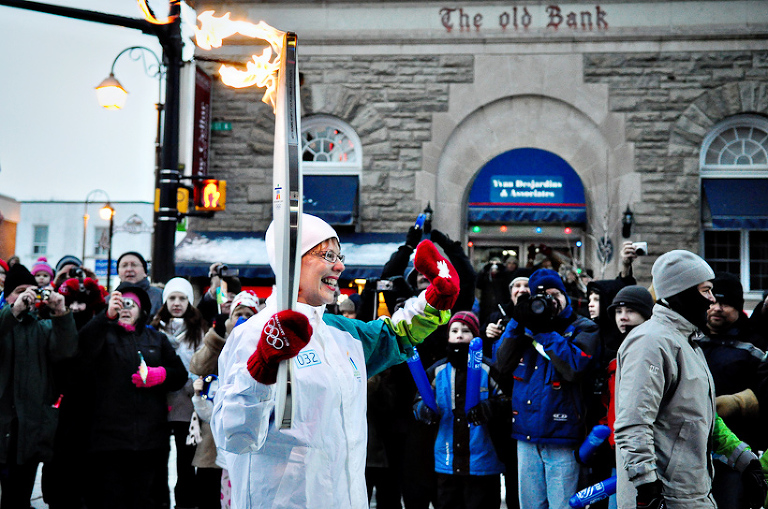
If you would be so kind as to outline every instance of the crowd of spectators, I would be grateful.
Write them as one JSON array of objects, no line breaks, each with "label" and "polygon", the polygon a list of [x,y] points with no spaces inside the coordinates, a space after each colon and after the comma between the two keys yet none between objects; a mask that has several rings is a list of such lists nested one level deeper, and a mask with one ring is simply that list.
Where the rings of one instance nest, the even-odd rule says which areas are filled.
[{"label": "crowd of spectators", "polygon": [[[734,509],[763,507],[767,489],[760,452],[766,449],[765,427],[768,410],[768,298],[751,313],[744,309],[744,291],[737,276],[715,272],[695,254],[677,249],[659,256],[653,266],[651,287],[638,286],[632,266],[638,255],[630,241],[621,247],[618,277],[599,281],[564,255],[544,246],[532,246],[527,260],[494,258],[475,268],[461,244],[433,228],[427,233],[450,267],[459,292],[442,308],[453,315],[419,340],[417,362],[425,372],[434,403],[414,381],[413,370],[400,361],[370,377],[367,384],[367,458],[364,471],[369,497],[379,509],[499,508],[566,508],[577,491],[615,477],[617,492],[592,507],[649,508],[716,507]],[[43,463],[43,495],[50,508],[168,508],[171,503],[168,466],[171,440],[175,444],[177,481],[172,493],[177,508],[230,508],[232,485],[244,481],[228,473],[225,449],[212,431],[221,354],[232,332],[267,306],[220,261],[210,265],[208,286],[196,291],[188,280],[177,276],[163,285],[149,284],[147,261],[138,252],[126,252],[116,260],[120,284],[110,294],[76,256],[66,255],[53,265],[41,257],[29,270],[15,257],[0,265],[0,507],[27,509],[38,469]],[[359,294],[337,296],[324,310],[358,323],[370,323],[403,313],[424,293],[435,307],[435,274],[421,274],[410,262],[426,234],[422,228],[412,227],[377,279],[369,279]],[[611,433],[589,460],[576,453],[591,429],[607,425]],[[473,366],[472,339],[478,338],[483,358]],[[329,250],[318,256],[335,266],[344,260]],[[477,401],[468,382],[477,369]],[[269,386],[255,371],[243,374]],[[306,506],[327,507],[320,500]]]}]

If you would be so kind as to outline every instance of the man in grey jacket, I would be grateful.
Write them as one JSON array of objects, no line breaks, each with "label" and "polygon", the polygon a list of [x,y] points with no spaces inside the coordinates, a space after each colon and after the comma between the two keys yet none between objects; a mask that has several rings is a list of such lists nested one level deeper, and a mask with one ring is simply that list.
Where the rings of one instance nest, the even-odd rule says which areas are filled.
[{"label": "man in grey jacket", "polygon": [[[730,466],[742,472],[742,480],[755,501],[764,499],[766,487],[757,457],[733,435],[716,415],[714,383],[698,340],[702,337],[700,330],[706,325],[707,311],[715,299],[712,293],[713,271],[703,259],[688,251],[674,250],[659,257],[652,268],[653,284],[658,300],[651,319],[633,330],[619,348],[616,381],[616,412],[615,431],[618,487],[617,496],[620,509],[652,508],[688,509],[717,508],[711,490],[713,474],[712,453],[723,456]],[[637,489],[636,499],[632,500],[631,484]]]}]

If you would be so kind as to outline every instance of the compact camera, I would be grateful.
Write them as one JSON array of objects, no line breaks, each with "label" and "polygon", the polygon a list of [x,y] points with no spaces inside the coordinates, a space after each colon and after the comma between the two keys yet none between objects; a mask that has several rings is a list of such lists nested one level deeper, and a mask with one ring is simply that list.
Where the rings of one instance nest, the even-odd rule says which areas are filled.
[{"label": "compact camera", "polygon": [[51,290],[48,288],[38,288],[34,291],[36,291],[36,301],[41,302],[46,301],[50,298]]},{"label": "compact camera", "polygon": [[648,246],[647,242],[633,242],[632,245],[635,250],[635,254],[638,256],[646,256],[648,253]]}]

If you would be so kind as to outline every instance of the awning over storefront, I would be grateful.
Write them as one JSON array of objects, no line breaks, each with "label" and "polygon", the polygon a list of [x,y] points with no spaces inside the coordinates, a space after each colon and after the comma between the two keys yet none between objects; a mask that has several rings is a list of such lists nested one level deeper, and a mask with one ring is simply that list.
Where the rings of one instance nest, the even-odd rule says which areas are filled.
[{"label": "awning over storefront", "polygon": [[305,175],[303,180],[304,212],[318,216],[333,225],[347,225],[354,224],[357,213],[359,176],[315,175]]},{"label": "awning over storefront", "polygon": [[568,163],[553,153],[538,149],[524,148],[509,151],[495,157],[482,168],[475,179],[468,201],[468,223],[497,222],[529,222],[586,223],[586,210],[583,184],[578,175]]},{"label": "awning over storefront", "polygon": [[[264,239],[264,232],[189,232],[175,249],[176,276],[207,276],[210,264],[217,261],[222,261],[230,267],[239,269],[241,278],[273,278],[274,275],[268,261]],[[405,234],[375,233],[341,235],[342,252],[346,257],[345,264],[346,268],[342,275],[343,279],[368,278],[378,277],[384,264],[405,240]]]},{"label": "awning over storefront", "polygon": [[725,229],[768,229],[768,179],[702,179],[703,219],[705,223],[711,223],[714,228]]}]

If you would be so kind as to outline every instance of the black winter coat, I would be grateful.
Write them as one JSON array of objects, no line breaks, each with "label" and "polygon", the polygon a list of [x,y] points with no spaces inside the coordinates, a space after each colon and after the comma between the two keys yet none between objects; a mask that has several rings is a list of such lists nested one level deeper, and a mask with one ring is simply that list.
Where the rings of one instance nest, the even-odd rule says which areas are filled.
[{"label": "black winter coat", "polygon": [[[91,414],[86,422],[90,423],[88,451],[96,452],[126,450],[131,451],[158,449],[168,447],[167,428],[167,393],[182,388],[188,377],[187,371],[165,334],[139,323],[134,331],[128,331],[114,320],[109,320],[104,312],[95,317],[80,331],[79,368],[82,375],[79,385],[79,397],[85,398],[91,410]],[[130,379],[139,368],[139,350],[143,356],[148,367],[163,366],[166,370],[166,380],[157,386],[137,388]]]},{"label": "black winter coat", "polygon": [[[751,330],[747,316],[742,313],[739,318],[727,332],[720,334],[709,333],[699,343],[704,353],[715,384],[715,396],[734,394],[749,388],[758,396],[760,379],[758,369],[765,359],[764,352],[753,346],[760,341],[758,335]],[[724,422],[740,439],[745,441],[754,449],[764,450],[768,443],[762,422],[759,418],[732,415]]]},{"label": "black winter coat", "polygon": [[34,314],[24,313],[18,319],[12,315],[11,306],[7,305],[0,312],[0,463],[7,462],[9,449],[15,440],[16,455],[15,462],[19,464],[49,460],[53,453],[53,443],[58,421],[58,409],[55,405],[59,397],[59,391],[54,382],[53,363],[74,356],[77,350],[77,330],[71,313],[48,319],[40,319]]}]

